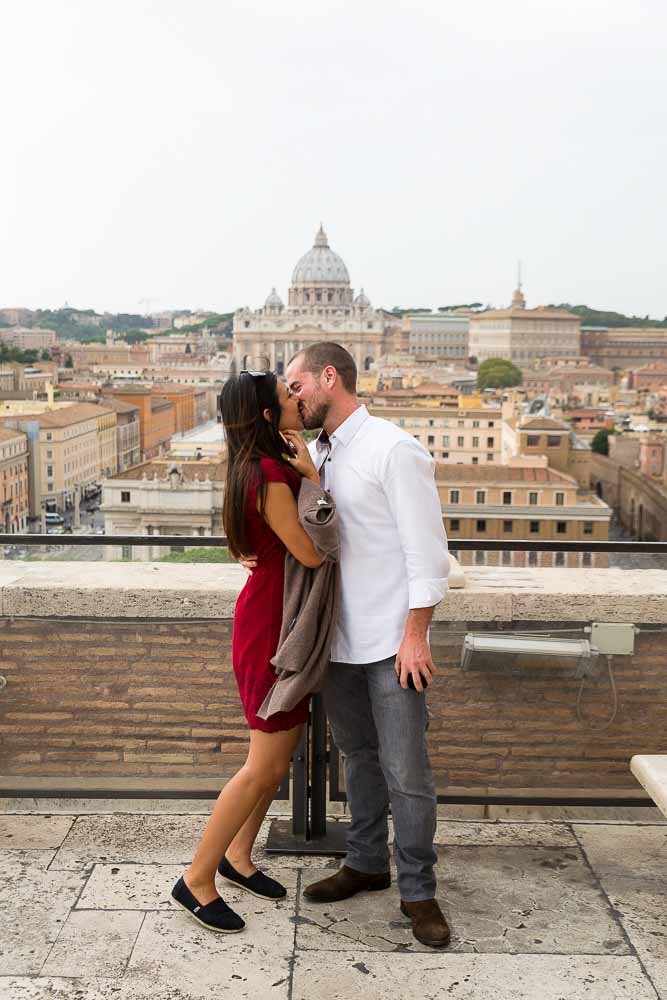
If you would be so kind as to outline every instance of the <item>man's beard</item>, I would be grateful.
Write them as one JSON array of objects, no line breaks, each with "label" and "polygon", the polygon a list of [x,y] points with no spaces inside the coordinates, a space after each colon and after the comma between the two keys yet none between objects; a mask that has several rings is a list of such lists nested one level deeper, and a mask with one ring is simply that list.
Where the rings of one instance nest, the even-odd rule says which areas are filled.
[{"label": "man's beard", "polygon": [[330,408],[330,404],[322,401],[318,401],[314,399],[310,404],[303,404],[299,407],[305,430],[314,430],[322,427]]}]

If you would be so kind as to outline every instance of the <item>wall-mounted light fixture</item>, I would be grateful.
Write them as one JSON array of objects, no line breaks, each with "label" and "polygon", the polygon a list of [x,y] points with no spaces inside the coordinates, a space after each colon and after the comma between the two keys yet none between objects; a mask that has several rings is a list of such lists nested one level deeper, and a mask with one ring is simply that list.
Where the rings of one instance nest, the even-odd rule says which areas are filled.
[{"label": "wall-mounted light fixture", "polygon": [[536,676],[589,677],[595,675],[598,649],[586,639],[560,639],[525,633],[513,633],[509,632],[495,633],[488,632],[478,633],[470,632],[465,637],[462,649],[461,666],[466,671],[477,671],[507,674]]}]

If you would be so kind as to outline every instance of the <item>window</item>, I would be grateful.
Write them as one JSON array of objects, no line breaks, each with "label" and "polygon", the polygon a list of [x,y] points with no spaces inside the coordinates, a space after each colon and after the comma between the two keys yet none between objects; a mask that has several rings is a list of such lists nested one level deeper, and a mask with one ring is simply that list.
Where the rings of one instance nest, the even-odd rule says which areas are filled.
[{"label": "window", "polygon": [[485,490],[476,490],[476,504],[484,504],[486,501],[486,494]]},{"label": "window", "polygon": [[442,454],[442,458],[444,459],[448,459],[449,457],[449,452],[447,451],[443,451]]},{"label": "window", "polygon": [[429,427],[433,427],[434,425],[434,421],[433,419],[429,419],[428,424]]},{"label": "window", "polygon": [[450,530],[453,531],[459,531],[460,529],[460,520],[458,519],[450,519]]},{"label": "window", "polygon": [[528,566],[537,566],[537,551],[528,551]]},{"label": "window", "polygon": [[488,426],[489,428],[494,427],[494,422],[493,420],[489,420],[488,422]]},{"label": "window", "polygon": [[487,436],[487,448],[493,448],[494,446],[494,438],[493,436],[489,436],[488,438]]},{"label": "window", "polygon": [[487,461],[489,462],[493,462],[493,457],[494,459],[493,453],[487,453]]},{"label": "window", "polygon": [[46,455],[47,459],[51,459],[52,457],[52,450],[47,450]]},{"label": "window", "polygon": [[540,442],[540,435],[533,435],[529,434],[527,437],[527,447],[534,447],[539,446]]},{"label": "window", "polygon": [[554,564],[556,566],[561,566],[561,567],[565,565],[565,553],[560,551],[555,553]]},{"label": "window", "polygon": [[556,530],[557,534],[567,534],[567,522],[559,521],[556,525]]},{"label": "window", "polygon": [[129,503],[130,501],[130,491],[121,491],[121,502],[125,503]]},{"label": "window", "polygon": [[465,425],[465,424],[464,420],[460,419],[457,422],[457,426],[460,427],[464,427]]},{"label": "window", "polygon": [[593,535],[593,522],[583,522],[583,534],[588,535]]},{"label": "window", "polygon": [[530,533],[539,533],[540,529],[540,521],[530,521]]},{"label": "window", "polygon": [[443,447],[449,447],[449,435],[444,435],[442,439],[442,443]]},{"label": "window", "polygon": [[463,447],[464,445],[464,437],[462,436],[458,436],[457,439],[457,446],[459,447]]},{"label": "window", "polygon": [[503,504],[508,505],[512,504],[512,491],[503,491]]},{"label": "window", "polygon": [[51,441],[52,439],[52,433],[50,432],[46,432],[46,439],[47,441]]},{"label": "window", "polygon": [[481,550],[475,550],[475,565],[486,565],[486,552]]},{"label": "window", "polygon": [[458,504],[460,501],[460,494],[459,490],[450,490],[450,504]]},{"label": "window", "polygon": [[430,446],[434,445],[434,443],[435,439],[433,435],[428,435],[427,442]]},{"label": "window", "polygon": [[538,505],[538,493],[536,492],[530,491],[528,495],[529,497],[529,505]]},{"label": "window", "polygon": [[132,547],[129,545],[122,545],[122,560],[132,560]]},{"label": "window", "polygon": [[513,520],[503,520],[503,533],[512,533],[513,529]]},{"label": "window", "polygon": [[479,459],[478,456],[473,456],[472,459],[472,463],[473,465],[477,465],[479,463]]},{"label": "window", "polygon": [[547,435],[547,447],[559,447],[561,442],[561,435]]},{"label": "window", "polygon": [[47,467],[47,477],[49,478],[53,477],[53,468],[50,464]]},{"label": "window", "polygon": [[591,552],[583,552],[582,555],[582,566],[586,567],[590,567],[592,563],[591,556]]},{"label": "window", "polygon": [[502,565],[511,565],[512,559],[512,553],[509,551],[503,550],[501,554],[501,561]]},{"label": "window", "polygon": [[476,522],[476,528],[477,532],[482,533],[486,532],[486,525],[487,523],[485,519],[477,519]]},{"label": "window", "polygon": [[479,437],[477,436],[473,436],[472,441],[472,447],[474,448],[478,448],[479,446]]},{"label": "window", "polygon": [[477,428],[481,425],[480,424],[479,420],[473,420],[472,425],[473,428]]},{"label": "window", "polygon": [[565,494],[562,492],[555,492],[555,503],[560,506],[564,505]]}]

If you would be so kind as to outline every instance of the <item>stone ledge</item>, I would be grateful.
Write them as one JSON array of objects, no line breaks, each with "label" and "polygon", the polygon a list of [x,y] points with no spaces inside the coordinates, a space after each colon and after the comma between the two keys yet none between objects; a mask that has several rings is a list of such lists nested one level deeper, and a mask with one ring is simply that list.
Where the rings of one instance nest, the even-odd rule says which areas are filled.
[{"label": "stone ledge", "polygon": [[[239,565],[84,562],[62,562],[54,563],[0,564],[0,613],[5,617],[31,617],[196,618],[231,619],[236,599],[247,577]],[[539,568],[472,567],[465,570],[465,588],[450,589],[435,612],[434,620],[443,622],[490,621],[586,621],[595,619],[667,624],[667,570],[646,570]]]}]

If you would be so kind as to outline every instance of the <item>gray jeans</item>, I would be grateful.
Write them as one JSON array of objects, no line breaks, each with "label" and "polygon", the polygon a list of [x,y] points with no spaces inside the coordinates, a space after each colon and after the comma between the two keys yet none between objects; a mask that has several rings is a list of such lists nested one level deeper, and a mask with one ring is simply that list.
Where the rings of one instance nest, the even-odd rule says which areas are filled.
[{"label": "gray jeans", "polygon": [[436,797],[426,742],[428,719],[425,695],[399,686],[394,669],[395,656],[385,660],[363,665],[331,662],[323,697],[334,740],[344,757],[344,773],[351,818],[347,841],[346,865],[361,872],[377,873],[389,870],[388,828],[387,819],[390,804],[394,828],[394,853],[401,899],[408,902],[435,898],[436,881],[433,867],[437,859],[433,844],[436,826]]}]

